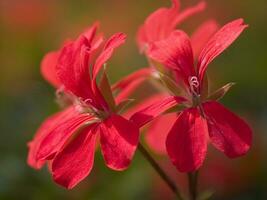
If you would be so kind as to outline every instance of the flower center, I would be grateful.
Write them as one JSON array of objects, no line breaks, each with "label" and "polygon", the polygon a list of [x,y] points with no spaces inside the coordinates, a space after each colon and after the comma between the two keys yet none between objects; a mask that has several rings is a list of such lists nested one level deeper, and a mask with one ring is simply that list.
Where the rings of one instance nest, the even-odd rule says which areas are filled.
[{"label": "flower center", "polygon": [[92,100],[90,99],[83,100],[80,98],[75,98],[73,102],[74,105],[77,112],[82,113],[88,113],[95,116],[97,118],[102,120],[108,117],[108,113],[107,113],[104,111],[98,109],[92,105]]}]

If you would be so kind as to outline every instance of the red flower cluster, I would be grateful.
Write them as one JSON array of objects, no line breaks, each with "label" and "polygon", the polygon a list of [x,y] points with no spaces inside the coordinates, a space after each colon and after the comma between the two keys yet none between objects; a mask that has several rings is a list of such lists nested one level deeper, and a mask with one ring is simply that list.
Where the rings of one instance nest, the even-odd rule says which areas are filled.
[{"label": "red flower cluster", "polygon": [[[103,67],[112,55],[114,50],[125,42],[126,36],[122,33],[114,34],[105,44],[101,53],[99,50],[103,41],[102,34],[96,35],[97,23],[83,33],[75,41],[67,41],[59,51],[49,53],[44,57],[41,67],[42,73],[46,80],[56,87],[59,101],[67,107],[62,111],[50,117],[41,125],[34,138],[29,144],[28,164],[33,167],[39,169],[47,162],[50,170],[55,181],[65,187],[72,188],[89,174],[93,166],[95,146],[99,136],[102,153],[107,166],[115,170],[122,170],[128,167],[139,142],[139,129],[151,121],[146,138],[151,147],[162,153],[166,149],[170,159],[180,172],[191,172],[196,170],[202,165],[206,155],[208,142],[212,144],[217,148],[231,158],[243,155],[250,149],[252,138],[252,132],[248,125],[240,118],[217,102],[230,88],[232,84],[228,84],[213,93],[209,93],[206,71],[209,64],[230,45],[231,45],[247,26],[243,24],[243,19],[235,20],[225,25],[219,30],[215,20],[209,20],[202,24],[190,38],[185,32],[177,29],[177,25],[188,17],[205,9],[204,1],[179,13],[179,0],[173,0],[172,8],[160,8],[149,16],[138,32],[137,39],[140,51],[144,52],[149,61],[149,67],[137,71],[124,78],[111,87]],[[123,116],[119,114],[128,102],[128,97],[139,84],[151,77],[156,81],[160,81],[167,92],[153,96],[127,111]],[[97,75],[103,70],[101,80],[97,82]],[[196,68],[193,64],[197,61]]]},{"label": "red flower cluster", "polygon": [[[67,108],[49,118],[42,124],[33,140],[29,144],[30,149],[27,163],[36,169],[42,167],[46,160],[49,162],[51,172],[55,181],[67,188],[72,188],[89,174],[93,166],[95,146],[98,136],[100,139],[101,149],[107,166],[115,170],[122,170],[128,167],[136,149],[138,142],[139,134],[138,127],[132,122],[117,114],[119,107],[116,105],[111,92],[111,88],[104,73],[99,87],[97,84],[96,78],[102,67],[112,55],[114,49],[118,47],[125,42],[126,35],[119,33],[114,35],[106,42],[102,51],[93,63],[92,58],[102,42],[102,37],[96,37],[97,23],[88,30],[79,36],[77,40],[67,42],[59,51],[50,53],[45,57],[42,63],[42,71],[45,78],[60,90],[64,97],[70,104]],[[89,71],[89,65],[93,66]]]}]

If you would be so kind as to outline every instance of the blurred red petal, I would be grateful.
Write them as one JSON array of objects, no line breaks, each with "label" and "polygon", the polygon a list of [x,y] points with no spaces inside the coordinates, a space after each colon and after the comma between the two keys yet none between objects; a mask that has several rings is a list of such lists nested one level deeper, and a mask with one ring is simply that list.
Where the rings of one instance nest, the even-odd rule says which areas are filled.
[{"label": "blurred red petal", "polygon": [[92,169],[94,161],[94,157],[96,140],[97,136],[96,132],[95,125],[93,125],[86,128],[71,142],[60,152],[57,154],[52,163],[52,169],[53,179],[59,184],[67,188],[67,189],[71,189],[75,186],[81,181],[88,176]]},{"label": "blurred red petal", "polygon": [[168,94],[163,94],[159,93],[161,94],[155,94],[152,96],[145,98],[140,102],[136,105],[135,105],[132,107],[131,107],[125,112],[123,116],[124,116],[128,119],[129,118],[137,112],[148,107],[154,103],[160,100],[168,97],[170,95]]},{"label": "blurred red petal", "polygon": [[90,86],[91,82],[89,74],[89,51],[87,44],[88,41],[86,37],[80,36],[76,41],[66,44],[61,51],[60,54],[57,67],[56,68],[58,77],[67,90],[71,92],[77,96],[81,97],[84,99],[89,99],[93,97],[92,92]]},{"label": "blurred red petal", "polygon": [[100,125],[100,140],[102,152],[103,156],[108,167],[114,170],[122,170],[126,169],[129,165],[132,159],[138,144],[139,135],[139,131],[137,126],[133,123],[129,121],[118,115],[113,114]]},{"label": "blurred red petal", "polygon": [[103,66],[112,55],[114,50],[115,49],[122,45],[125,41],[126,39],[126,35],[123,33],[117,33],[115,34],[109,38],[109,39],[106,43],[104,49],[100,55],[98,57],[95,63],[95,64],[92,69],[92,75],[93,79],[95,79],[98,73]]},{"label": "blurred red petal", "polygon": [[218,23],[214,20],[208,20],[199,26],[196,31],[195,31],[191,37],[191,43],[193,48],[194,58],[197,58],[199,55],[204,46],[211,37],[219,28],[219,27]]},{"label": "blurred red petal", "polygon": [[59,88],[61,84],[60,81],[57,76],[56,71],[56,66],[58,61],[59,53],[60,52],[55,51],[54,52],[50,52],[45,55],[41,63],[41,73],[46,80],[47,81],[53,86],[56,88]]},{"label": "blurred red petal", "polygon": [[41,143],[36,156],[38,160],[49,160],[53,158],[57,152],[61,150],[61,149],[65,144],[71,137],[74,134],[78,131],[81,126],[92,119],[92,117],[87,114],[80,114],[76,112],[72,112],[74,113],[70,113],[71,118],[70,116],[67,120],[62,120],[60,124],[50,131],[43,139]]},{"label": "blurred red petal", "polygon": [[148,55],[153,59],[176,71],[181,74],[184,78],[185,81],[188,82],[188,78],[195,75],[194,65],[193,58],[193,54],[190,40],[186,33],[182,31],[177,30],[173,32],[170,35],[167,39],[156,42],[153,43],[150,47],[148,51]]},{"label": "blurred red petal", "polygon": [[243,120],[227,109],[217,102],[214,101],[203,104],[205,112],[207,119],[209,131],[211,142],[216,148],[226,154],[228,157],[233,158],[244,155],[250,149],[252,141],[252,131],[247,123]]},{"label": "blurred red petal", "polygon": [[173,0],[172,3],[172,7],[170,8],[160,8],[148,16],[144,24],[139,29],[137,35],[137,42],[141,51],[145,49],[146,45],[150,44],[149,43],[157,41],[166,38],[172,32],[176,25],[174,22],[178,14],[179,4],[178,0]]},{"label": "blurred red petal", "polygon": [[237,19],[223,26],[206,44],[203,48],[201,52],[198,60],[198,64],[197,68],[200,81],[202,81],[203,78],[208,65],[210,63],[228,47],[233,43],[248,25],[244,25],[243,19]]},{"label": "blurred red petal", "polygon": [[207,141],[208,129],[206,121],[200,114],[197,108],[192,108],[183,111],[179,116],[177,120],[169,133],[167,137],[166,144],[166,148],[169,156],[172,162],[180,172],[191,172],[196,170],[202,165],[204,160],[206,156],[207,148]]},{"label": "blurred red petal", "polygon": [[51,116],[45,120],[37,131],[33,139],[33,140],[28,143],[29,149],[29,151],[27,161],[30,166],[34,168],[39,169],[42,167],[45,162],[46,161],[38,159],[36,158],[40,147],[40,145],[46,136],[53,130],[60,125],[63,121],[67,120],[72,117],[73,107],[70,107],[65,110],[55,114]]},{"label": "blurred red petal", "polygon": [[138,127],[142,127],[143,126],[154,119],[159,116],[164,112],[169,109],[179,104],[184,101],[184,98],[175,96],[170,96],[163,99],[158,99],[150,105],[138,111],[130,117],[130,120],[134,122]]},{"label": "blurred red petal", "polygon": [[113,91],[119,89],[120,91],[118,95],[116,97],[116,102],[119,103],[124,100],[128,98],[137,87],[150,76],[153,72],[153,70],[149,67],[145,68],[143,68],[136,71],[125,77],[113,85],[112,88]]},{"label": "blurred red petal", "polygon": [[197,4],[197,5],[187,8],[177,16],[175,20],[175,24],[178,24],[182,22],[186,19],[190,17],[191,17],[191,16],[203,11],[204,9],[205,11],[206,5],[205,1],[202,1]]},{"label": "blurred red petal", "polygon": [[171,113],[164,115],[160,116],[154,120],[148,125],[147,132],[145,135],[145,139],[148,145],[155,153],[167,155],[166,148],[166,144],[165,146],[167,136],[172,127],[174,123],[177,118],[177,113]]}]

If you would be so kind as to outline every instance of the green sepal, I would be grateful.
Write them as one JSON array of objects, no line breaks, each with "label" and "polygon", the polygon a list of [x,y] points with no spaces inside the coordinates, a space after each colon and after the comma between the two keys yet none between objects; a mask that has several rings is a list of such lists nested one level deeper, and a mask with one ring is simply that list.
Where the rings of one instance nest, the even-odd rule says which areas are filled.
[{"label": "green sepal", "polygon": [[203,100],[207,99],[207,98],[209,95],[209,80],[207,74],[206,74],[203,79],[202,87],[201,92],[201,100]]},{"label": "green sepal", "polygon": [[104,69],[100,82],[99,88],[102,94],[112,111],[115,112],[116,110],[116,106],[114,98],[112,93],[111,86],[110,84],[106,73],[106,69],[104,67]]},{"label": "green sepal", "polygon": [[199,195],[197,199],[198,200],[207,200],[211,199],[214,194],[214,191],[208,190],[206,191],[205,191],[200,194]]},{"label": "green sepal", "polygon": [[208,96],[207,100],[216,100],[216,101],[224,97],[224,96],[230,89],[233,85],[234,85],[236,84],[232,82],[230,83],[229,83],[220,88],[213,93],[209,96]]},{"label": "green sepal", "polygon": [[182,104],[178,105],[177,105],[173,107],[172,107],[164,112],[164,114],[173,113],[178,113],[184,110],[185,108],[186,110],[186,106]]},{"label": "green sepal", "polygon": [[117,113],[121,113],[135,100],[133,99],[127,99],[125,100],[124,100],[117,105],[116,107],[116,111]]},{"label": "green sepal", "polygon": [[152,65],[155,69],[157,71],[163,73],[165,73],[166,69],[165,71],[166,68],[160,63],[154,60],[150,59],[148,59],[148,62],[152,64]]},{"label": "green sepal", "polygon": [[159,78],[159,79],[162,83],[164,86],[168,88],[170,92],[177,96],[180,96],[183,91],[183,89],[177,85],[173,79],[167,75],[166,75],[162,73],[158,72]]},{"label": "green sepal", "polygon": [[63,148],[65,147],[78,137],[81,132],[87,127],[100,122],[100,119],[95,119],[97,118],[93,119],[82,124],[68,139],[65,143]]}]

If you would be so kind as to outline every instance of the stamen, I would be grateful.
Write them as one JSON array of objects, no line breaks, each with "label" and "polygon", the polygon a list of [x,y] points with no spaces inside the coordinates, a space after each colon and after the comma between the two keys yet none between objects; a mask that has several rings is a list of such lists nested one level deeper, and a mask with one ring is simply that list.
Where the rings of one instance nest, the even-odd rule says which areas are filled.
[{"label": "stamen", "polygon": [[199,82],[197,77],[195,76],[191,76],[193,77],[189,77],[189,81],[188,79],[190,87],[192,93],[196,95],[198,95],[197,91],[195,90],[197,90],[199,86]]},{"label": "stamen", "polygon": [[92,105],[92,99],[81,100],[83,99],[79,97],[80,98],[76,98],[75,97],[74,102],[75,110],[76,108],[77,112],[82,113],[90,113],[94,115],[98,116],[99,110],[95,107]]},{"label": "stamen", "polygon": [[152,75],[155,79],[160,79],[161,76],[160,75],[158,71],[157,70],[153,70]]}]

